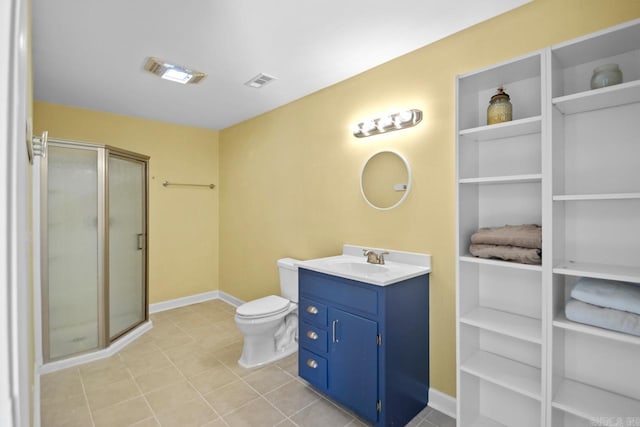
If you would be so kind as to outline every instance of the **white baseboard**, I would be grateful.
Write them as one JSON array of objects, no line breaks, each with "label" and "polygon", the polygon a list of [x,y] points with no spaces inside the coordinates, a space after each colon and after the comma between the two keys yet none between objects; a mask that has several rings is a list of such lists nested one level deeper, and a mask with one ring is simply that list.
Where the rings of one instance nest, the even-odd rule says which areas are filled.
[{"label": "white baseboard", "polygon": [[121,338],[114,342],[107,348],[90,353],[68,358],[63,360],[46,363],[38,368],[38,372],[40,375],[49,373],[75,366],[95,361],[109,357],[113,355],[148,331],[152,329],[153,325],[150,320],[133,329]]},{"label": "white baseboard", "polygon": [[216,290],[180,298],[154,303],[149,305],[149,313],[151,314],[163,311],[177,308],[189,305],[203,302],[216,299],[223,299],[220,295],[221,291]]},{"label": "white baseboard", "polygon": [[456,399],[433,388],[429,388],[429,401],[428,406],[445,414],[455,419],[456,417]]},{"label": "white baseboard", "polygon": [[239,299],[223,291],[219,291],[219,299],[228,303],[236,307],[237,307],[245,303],[245,301]]}]

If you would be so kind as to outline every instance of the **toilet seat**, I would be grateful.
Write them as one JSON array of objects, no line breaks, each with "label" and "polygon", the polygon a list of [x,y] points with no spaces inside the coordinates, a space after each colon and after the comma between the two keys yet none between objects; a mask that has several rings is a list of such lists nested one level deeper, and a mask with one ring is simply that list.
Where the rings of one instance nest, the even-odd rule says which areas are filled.
[{"label": "toilet seat", "polygon": [[289,307],[290,300],[275,295],[271,295],[248,302],[239,306],[236,311],[237,316],[246,319],[266,317],[279,314],[286,311]]}]

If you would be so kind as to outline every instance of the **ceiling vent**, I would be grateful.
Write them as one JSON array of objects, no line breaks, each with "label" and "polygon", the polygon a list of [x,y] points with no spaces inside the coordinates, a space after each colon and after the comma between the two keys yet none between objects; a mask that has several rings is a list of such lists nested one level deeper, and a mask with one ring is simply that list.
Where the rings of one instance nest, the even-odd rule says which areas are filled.
[{"label": "ceiling vent", "polygon": [[276,79],[277,78],[266,74],[260,73],[245,83],[245,85],[255,88],[260,88]]}]

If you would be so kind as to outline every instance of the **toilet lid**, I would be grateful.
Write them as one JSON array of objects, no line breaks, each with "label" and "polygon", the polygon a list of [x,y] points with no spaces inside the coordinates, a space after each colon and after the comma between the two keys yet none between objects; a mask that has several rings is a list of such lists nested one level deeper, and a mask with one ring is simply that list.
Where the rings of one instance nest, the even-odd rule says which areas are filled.
[{"label": "toilet lid", "polygon": [[262,317],[277,314],[285,311],[288,307],[290,301],[279,296],[273,295],[261,298],[245,303],[238,307],[236,311],[237,315],[244,317]]}]

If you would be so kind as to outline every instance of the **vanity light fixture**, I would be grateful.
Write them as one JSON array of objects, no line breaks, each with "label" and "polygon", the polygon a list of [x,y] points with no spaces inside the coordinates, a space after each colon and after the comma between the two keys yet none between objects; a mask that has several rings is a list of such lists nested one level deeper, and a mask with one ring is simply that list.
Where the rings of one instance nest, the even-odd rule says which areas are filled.
[{"label": "vanity light fixture", "polygon": [[144,66],[144,69],[166,80],[167,80],[183,84],[192,83],[198,83],[208,75],[206,73],[197,71],[178,65],[170,63],[154,57],[148,57]]},{"label": "vanity light fixture", "polygon": [[386,114],[373,118],[365,120],[357,124],[352,125],[351,129],[354,136],[360,138],[388,132],[401,129],[412,127],[419,123],[422,119],[422,111],[417,109],[413,109],[394,113]]}]

